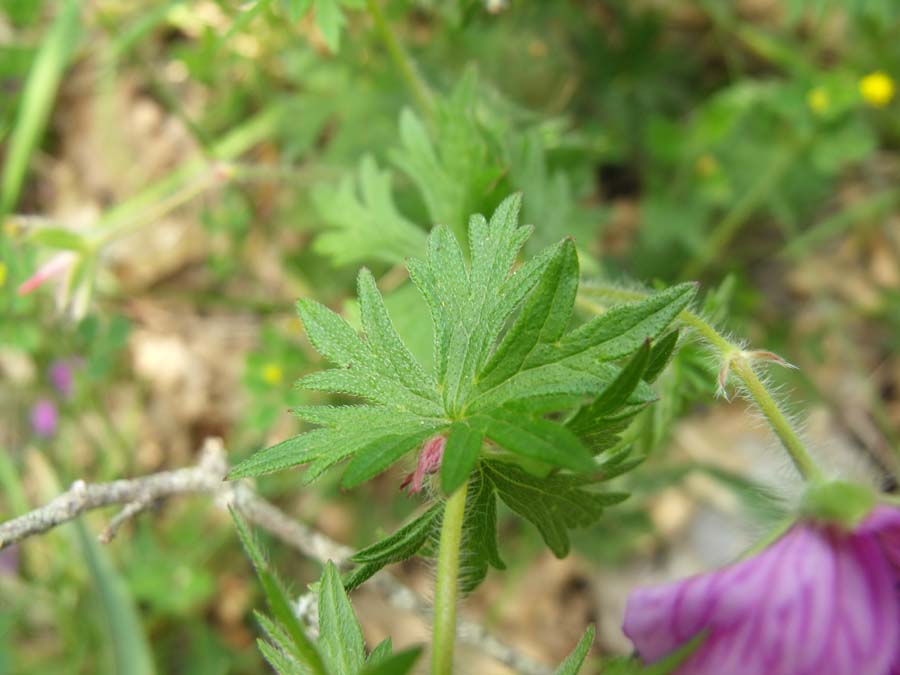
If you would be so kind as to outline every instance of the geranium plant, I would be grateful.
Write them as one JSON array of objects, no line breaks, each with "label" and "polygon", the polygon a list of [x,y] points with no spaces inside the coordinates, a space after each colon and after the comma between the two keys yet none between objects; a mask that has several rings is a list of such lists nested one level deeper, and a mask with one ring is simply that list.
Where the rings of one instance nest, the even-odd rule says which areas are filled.
[{"label": "geranium plant", "polygon": [[566,238],[519,265],[516,259],[532,228],[519,225],[520,196],[507,198],[490,218],[472,216],[466,249],[446,227],[437,226],[429,236],[426,259],[407,262],[410,276],[429,307],[434,335],[434,372],[421,367],[395,331],[370,271],[359,273],[358,290],[363,330],[359,335],[343,318],[313,300],[301,300],[297,308],[311,342],[335,367],[302,378],[299,386],[358,397],[365,402],[357,405],[300,407],[295,414],[318,427],[257,454],[232,469],[231,478],[255,476],[307,463],[304,478],[309,482],[344,461],[342,485],[349,489],[377,475],[408,454],[418,453],[417,469],[407,481],[415,491],[424,490],[430,506],[396,533],[358,552],[352,559],[357,565],[344,581],[349,590],[385,566],[430,549],[430,541],[438,537],[432,672],[451,673],[458,593],[471,591],[492,568],[503,569],[496,528],[497,499],[537,527],[548,547],[560,558],[569,553],[569,529],[590,524],[628,495],[604,488],[601,484],[634,468],[640,461],[618,436],[634,416],[655,400],[651,382],[662,371],[677,346],[678,332],[669,328],[695,295],[695,284],[679,285],[580,321],[574,316],[580,276],[575,242]]}]

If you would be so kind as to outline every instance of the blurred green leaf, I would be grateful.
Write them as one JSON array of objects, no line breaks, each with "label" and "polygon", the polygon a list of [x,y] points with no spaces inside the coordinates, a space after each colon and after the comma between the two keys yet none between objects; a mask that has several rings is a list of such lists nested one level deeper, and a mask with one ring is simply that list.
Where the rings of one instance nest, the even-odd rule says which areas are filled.
[{"label": "blurred green leaf", "polygon": [[151,650],[137,610],[126,585],[113,566],[106,553],[91,536],[82,522],[75,522],[72,526],[76,533],[86,565],[102,605],[114,657],[114,671],[123,675],[153,675],[155,669]]},{"label": "blurred green leaf", "polygon": [[40,140],[49,117],[62,75],[79,41],[81,3],[77,0],[64,0],[58,8],[58,14],[43,40],[30,71],[20,105],[15,125],[12,132],[0,183],[0,222],[15,208],[24,182],[30,159]]}]

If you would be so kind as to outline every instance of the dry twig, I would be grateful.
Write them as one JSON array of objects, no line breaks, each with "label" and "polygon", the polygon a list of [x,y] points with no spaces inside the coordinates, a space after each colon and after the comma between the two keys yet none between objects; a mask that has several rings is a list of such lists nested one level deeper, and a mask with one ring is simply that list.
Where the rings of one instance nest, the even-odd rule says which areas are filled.
[{"label": "dry twig", "polygon": [[[321,563],[331,560],[338,564],[345,563],[352,553],[351,549],[310,528],[286,514],[270,502],[261,497],[246,482],[225,482],[224,478],[228,470],[226,455],[221,439],[207,439],[199,463],[193,467],[156,473],[144,477],[99,484],[88,484],[80,480],[73,483],[69,490],[43,506],[19,517],[0,524],[0,550],[74,519],[86,512],[112,505],[121,505],[122,509],[98,537],[104,543],[110,541],[123,524],[163,498],[181,495],[201,494],[214,496],[219,507],[236,509],[247,521],[265,530],[301,553]],[[463,620],[459,622],[458,633],[460,639],[524,675],[546,675],[548,669],[493,637],[478,623]],[[430,618],[431,608],[422,598],[384,569],[369,581],[393,606]]]}]

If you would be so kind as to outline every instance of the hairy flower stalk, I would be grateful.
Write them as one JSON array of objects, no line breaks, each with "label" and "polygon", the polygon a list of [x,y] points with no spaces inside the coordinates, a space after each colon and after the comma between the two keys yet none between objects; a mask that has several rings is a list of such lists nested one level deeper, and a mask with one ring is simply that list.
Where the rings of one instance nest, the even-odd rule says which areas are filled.
[{"label": "hairy flower stalk", "polygon": [[[867,488],[838,481],[826,482],[787,417],[753,369],[754,362],[767,361],[789,367],[779,356],[763,351],[746,351],[728,340],[697,315],[685,309],[678,318],[693,329],[717,352],[721,362],[718,387],[724,393],[730,373],[739,379],[747,396],[756,404],[808,485],[801,517],[780,536],[753,555],[725,569],[679,581],[633,591],[628,601],[623,629],[644,661],[654,663],[700,637],[699,646],[677,670],[680,675],[854,675],[900,675],[900,510],[873,495]],[[640,299],[641,294],[597,287],[594,292],[601,297]]]},{"label": "hairy flower stalk", "polygon": [[[770,352],[760,351],[746,351],[731,342],[698,315],[685,309],[679,316],[679,320],[696,331],[700,336],[716,353],[722,365],[719,377],[719,388],[724,391],[729,373],[733,373],[740,381],[747,395],[758,407],[802,477],[808,481],[816,481],[822,478],[821,472],[807,450],[804,444],[786,416],[754,370],[752,362],[763,360],[782,365],[789,365],[784,360]],[[642,300],[647,294],[611,287],[593,285],[581,288],[587,294],[620,302]],[[604,311],[584,299],[581,303],[597,311]]]},{"label": "hairy flower stalk", "polygon": [[623,628],[643,659],[653,663],[702,632],[706,635],[695,652],[675,671],[681,675],[854,675],[895,675],[900,672],[900,509],[878,505],[856,528],[846,529],[837,524],[804,519],[763,552],[722,570],[663,585],[637,590],[629,597]]}]

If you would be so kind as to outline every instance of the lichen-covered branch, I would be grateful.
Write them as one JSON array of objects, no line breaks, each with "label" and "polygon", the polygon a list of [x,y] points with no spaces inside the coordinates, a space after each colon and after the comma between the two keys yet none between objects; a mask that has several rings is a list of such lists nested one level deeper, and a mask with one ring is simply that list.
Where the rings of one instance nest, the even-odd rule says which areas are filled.
[{"label": "lichen-covered branch", "polygon": [[31,536],[45,532],[59,525],[72,520],[85,512],[112,505],[122,505],[128,508],[131,504],[149,502],[173,495],[204,494],[214,493],[222,488],[227,466],[224,450],[220,441],[208,440],[203,450],[200,461],[195,467],[162,472],[135,479],[119,480],[101,484],[88,484],[81,480],[75,481],[69,490],[42,507],[0,525],[0,550]]}]

